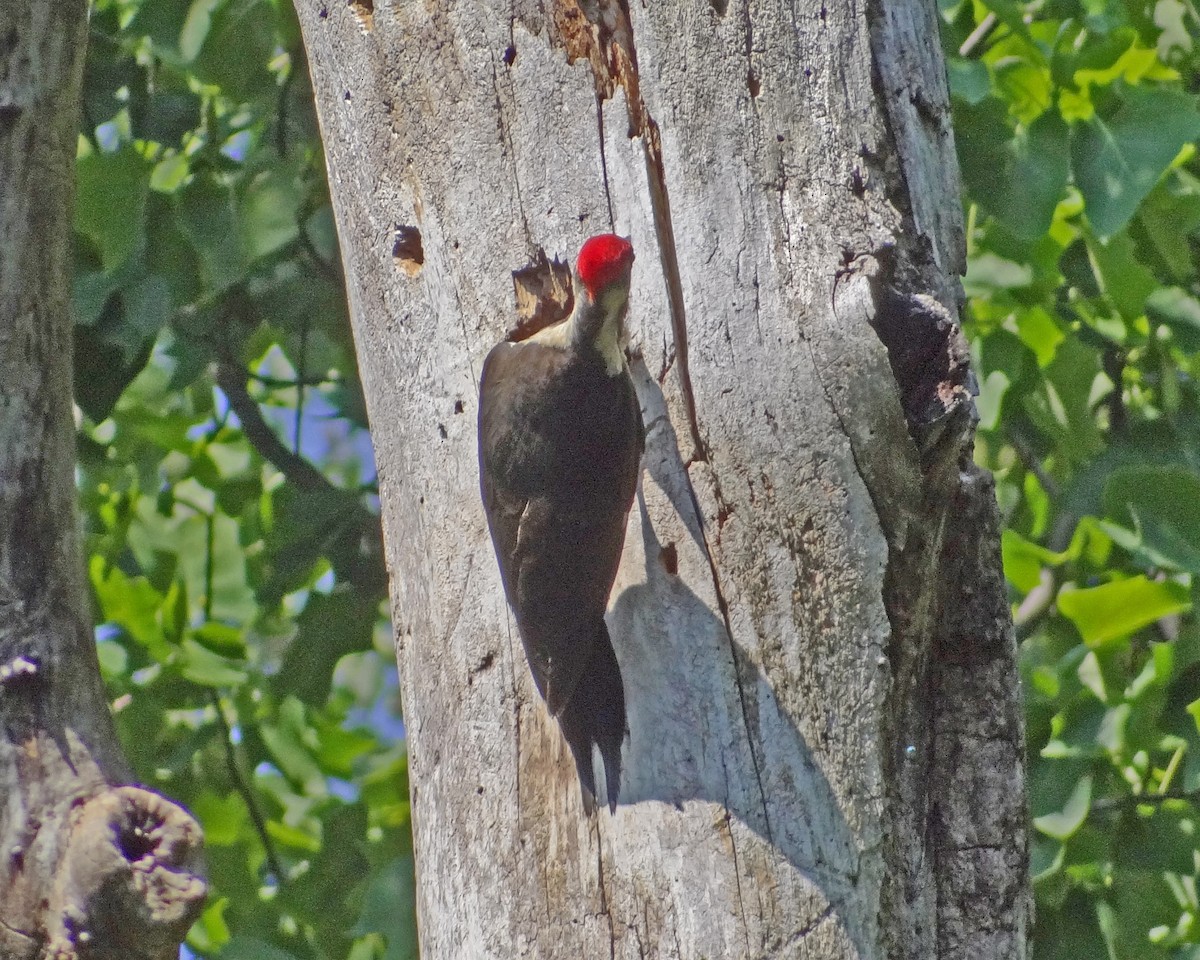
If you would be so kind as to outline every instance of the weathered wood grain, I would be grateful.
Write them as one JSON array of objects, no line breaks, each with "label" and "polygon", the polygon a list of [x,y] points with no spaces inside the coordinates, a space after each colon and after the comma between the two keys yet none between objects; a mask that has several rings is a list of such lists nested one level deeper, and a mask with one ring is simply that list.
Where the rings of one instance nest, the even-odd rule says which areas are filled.
[{"label": "weathered wood grain", "polygon": [[[375,2],[297,1],[313,72],[379,469],[413,782],[422,951],[426,958],[1022,957],[1026,922],[1020,716],[990,490],[969,465],[972,402],[954,315],[963,251],[957,180],[933,2],[583,2]],[[612,229],[631,236],[638,256],[630,321],[648,440],[643,487],[611,605],[610,628],[625,679],[631,733],[617,814],[583,819],[569,754],[534,693],[503,596],[477,493],[474,426],[479,365],[490,346],[518,322],[512,275],[545,258],[571,259],[586,236]],[[951,621],[987,651],[995,706],[969,703],[936,659]],[[948,816],[985,826],[998,864],[972,911],[966,885],[941,873],[962,866],[949,832],[929,828]],[[946,767],[946,757],[977,752],[958,737],[984,709],[997,711],[986,763]],[[945,586],[949,568],[987,608],[967,622]],[[423,262],[400,255],[418,234]],[[985,795],[1002,810],[985,814],[974,802]],[[965,713],[956,729],[942,701]]]}]

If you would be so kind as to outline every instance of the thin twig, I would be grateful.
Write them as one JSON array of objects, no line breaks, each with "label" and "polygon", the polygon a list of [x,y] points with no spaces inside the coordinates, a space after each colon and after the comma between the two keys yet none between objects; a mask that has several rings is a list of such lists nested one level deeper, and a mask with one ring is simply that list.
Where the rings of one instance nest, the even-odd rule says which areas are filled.
[{"label": "thin twig", "polygon": [[974,49],[990,32],[997,22],[997,15],[993,12],[989,12],[965,40],[958,50],[959,56],[968,57]]},{"label": "thin twig", "polygon": [[235,788],[247,806],[253,825],[263,847],[268,864],[280,886],[285,885],[286,877],[282,865],[266,827],[266,821],[254,795],[237,762],[231,727],[225,717],[219,696],[215,690],[210,690],[210,697],[221,729],[227,768]]},{"label": "thin twig", "polygon": [[1174,800],[1180,800],[1193,804],[1200,803],[1200,790],[1181,791],[1177,790],[1169,790],[1161,793],[1151,794],[1130,794],[1119,797],[1107,797],[1098,799],[1092,803],[1092,812],[1105,812],[1116,809],[1122,809],[1145,804],[1157,804]]},{"label": "thin twig", "polygon": [[287,130],[289,97],[295,72],[294,61],[279,89],[279,96],[277,102],[277,110],[275,134],[277,152],[281,158],[286,158],[288,154],[288,143]]},{"label": "thin twig", "polygon": [[317,268],[326,278],[339,287],[343,285],[343,278],[336,262],[328,260],[319,253],[314,244],[307,228],[307,217],[299,225],[299,239],[302,247]]},{"label": "thin twig", "polygon": [[1025,469],[1033,474],[1047,495],[1053,500],[1057,500],[1059,495],[1059,487],[1056,481],[1048,474],[1025,438],[1021,433],[1014,429],[1009,429],[1008,434],[1009,441]]},{"label": "thin twig", "polygon": [[313,387],[337,382],[340,378],[336,376],[327,376],[315,375],[290,379],[277,378],[257,373],[253,371],[246,371],[247,378],[270,389],[292,389],[302,387]]},{"label": "thin twig", "polygon": [[301,327],[297,371],[298,375],[297,398],[295,410],[295,418],[293,438],[293,454],[301,456],[302,433],[305,399],[306,399],[304,381],[307,375],[307,361],[310,320],[307,314],[303,319]]},{"label": "thin twig", "polygon": [[1126,364],[1126,353],[1121,349],[1115,345],[1107,347],[1102,355],[1102,364],[1105,373],[1113,383],[1113,388],[1107,400],[1110,432],[1123,435],[1127,427],[1127,414],[1124,402],[1123,389],[1123,377]]},{"label": "thin twig", "polygon": [[206,536],[205,596],[204,605],[204,618],[206,622],[212,620],[215,573],[215,515],[210,511],[207,515]]},{"label": "thin twig", "polygon": [[[266,828],[265,820],[249,784],[243,776],[236,760],[231,728],[226,720],[218,692],[210,689],[209,694],[221,730],[227,767],[235,788],[243,798],[264,848],[267,859],[279,883],[284,881],[281,865]],[[213,587],[215,580],[215,516],[209,512],[207,519],[204,616],[206,621],[211,620],[213,609]]]}]

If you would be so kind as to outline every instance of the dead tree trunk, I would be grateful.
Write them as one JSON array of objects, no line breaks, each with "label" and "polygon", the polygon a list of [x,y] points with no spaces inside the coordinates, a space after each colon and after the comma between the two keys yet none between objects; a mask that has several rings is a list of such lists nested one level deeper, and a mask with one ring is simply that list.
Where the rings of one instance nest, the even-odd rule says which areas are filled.
[{"label": "dead tree trunk", "polygon": [[82,0],[0,0],[0,797],[0,958],[162,958],[174,956],[203,899],[205,884],[197,874],[201,834],[191,817],[156,794],[130,785],[101,686],[77,532],[71,380],[70,225],[82,66],[86,43],[87,3]]},{"label": "dead tree trunk", "polygon": [[[297,0],[314,77],[378,462],[409,740],[424,958],[624,957],[1022,958],[1028,923],[1022,722],[991,483],[970,464],[974,415],[965,349],[956,325],[963,246],[958,181],[933,0],[682,2]],[[477,494],[475,421],[478,371],[487,349],[520,321],[547,310],[553,259],[572,257],[585,237],[612,229],[633,236],[635,373],[648,432],[643,497],[634,511],[609,620],[630,706],[626,769],[618,811],[584,819],[568,751],[533,690],[503,597]]]}]

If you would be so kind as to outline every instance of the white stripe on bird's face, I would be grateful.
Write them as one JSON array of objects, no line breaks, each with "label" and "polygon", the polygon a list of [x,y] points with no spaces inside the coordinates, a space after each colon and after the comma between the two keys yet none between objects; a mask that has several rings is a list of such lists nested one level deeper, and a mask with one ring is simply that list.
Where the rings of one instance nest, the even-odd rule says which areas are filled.
[{"label": "white stripe on bird's face", "polygon": [[587,302],[587,295],[580,284],[576,290],[576,307],[571,316],[534,334],[528,341],[563,350],[571,346],[581,348],[588,340],[584,315],[586,311],[598,311],[602,317],[599,328],[590,342],[603,359],[606,374],[615,377],[626,368],[622,330],[622,322],[626,310],[629,292],[628,285],[617,283],[602,292],[597,305]]},{"label": "white stripe on bird's face", "polygon": [[628,288],[617,287],[609,290],[601,297],[604,301],[605,318],[594,342],[594,346],[604,361],[606,373],[610,376],[616,376],[625,369],[626,361],[621,342],[622,321],[628,294]]}]

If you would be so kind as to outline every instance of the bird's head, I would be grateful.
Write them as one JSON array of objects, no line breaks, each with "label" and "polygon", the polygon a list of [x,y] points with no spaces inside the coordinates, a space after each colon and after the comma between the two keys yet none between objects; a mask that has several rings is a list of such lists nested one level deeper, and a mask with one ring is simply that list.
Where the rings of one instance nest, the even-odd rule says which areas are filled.
[{"label": "bird's head", "polygon": [[587,332],[596,337],[613,320],[618,327],[623,318],[628,299],[634,254],[632,245],[628,239],[612,234],[602,234],[590,238],[581,247],[576,266],[576,296],[585,301],[576,305],[588,315]]}]

